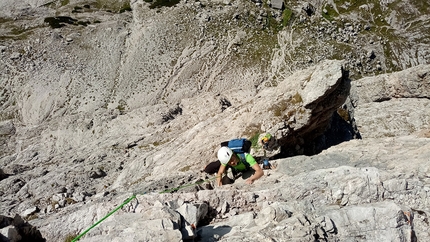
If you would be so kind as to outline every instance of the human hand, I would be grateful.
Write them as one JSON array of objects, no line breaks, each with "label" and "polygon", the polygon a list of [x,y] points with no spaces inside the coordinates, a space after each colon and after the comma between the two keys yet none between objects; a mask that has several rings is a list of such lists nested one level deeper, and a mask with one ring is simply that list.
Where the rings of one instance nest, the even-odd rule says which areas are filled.
[{"label": "human hand", "polygon": [[253,184],[254,180],[250,178],[246,180],[246,184],[250,184],[248,185]]}]

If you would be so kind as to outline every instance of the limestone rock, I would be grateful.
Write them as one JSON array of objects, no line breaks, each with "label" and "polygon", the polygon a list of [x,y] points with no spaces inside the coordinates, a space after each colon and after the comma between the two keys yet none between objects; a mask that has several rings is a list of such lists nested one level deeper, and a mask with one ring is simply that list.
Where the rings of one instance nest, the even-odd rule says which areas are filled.
[{"label": "limestone rock", "polygon": [[3,135],[10,135],[14,134],[15,130],[15,128],[13,122],[10,120],[6,121],[4,121],[0,122],[0,136]]},{"label": "limestone rock", "polygon": [[[208,241],[377,241],[429,241],[430,147],[428,65],[430,61],[429,9],[422,6],[422,1],[370,1],[361,6],[344,1],[290,1],[284,11],[269,8],[259,0],[174,1],[173,6],[154,6],[155,1],[109,1],[105,4],[77,1],[58,1],[50,2],[1,0],[0,5],[0,81],[0,208],[2,233],[33,241],[64,241],[84,231],[111,212],[134,194],[134,198],[84,236],[85,241],[179,241],[189,239]],[[266,132],[274,134],[280,149],[270,157],[275,169],[265,170],[265,175],[251,185],[246,184],[246,177],[240,177],[234,183],[210,189],[196,181],[213,183],[216,178],[200,172],[206,164],[214,160],[220,143],[228,139],[242,137],[253,139]],[[256,160],[261,163],[262,155],[256,152]],[[32,214],[24,219],[15,214]]]}]

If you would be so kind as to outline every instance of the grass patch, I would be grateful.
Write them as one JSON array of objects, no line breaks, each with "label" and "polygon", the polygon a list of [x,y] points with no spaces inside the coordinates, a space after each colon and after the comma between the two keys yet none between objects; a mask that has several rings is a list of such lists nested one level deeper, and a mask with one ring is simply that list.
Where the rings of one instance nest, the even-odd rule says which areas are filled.
[{"label": "grass patch", "polygon": [[132,11],[132,9],[129,2],[125,2],[121,7],[119,11],[121,13],[128,11]]},{"label": "grass patch", "polygon": [[0,16],[0,26],[2,29],[9,30],[9,33],[6,35],[0,36],[0,40],[12,39],[15,40],[21,40],[28,39],[28,38],[32,32],[32,30],[36,28],[35,27],[25,28],[18,26],[14,25],[17,23],[13,19],[5,18],[1,18]]},{"label": "grass patch", "polygon": [[[245,131],[242,136],[242,137],[246,137],[248,139],[252,142],[253,142],[253,139],[257,139],[257,143],[258,141],[258,137],[260,133],[261,133],[260,126],[260,124],[256,124],[255,123],[248,125],[245,129]],[[257,137],[255,137],[256,135]]]},{"label": "grass patch", "polygon": [[61,6],[65,6],[69,4],[70,2],[70,0],[62,0],[60,1],[61,5]]},{"label": "grass patch", "polygon": [[288,26],[293,17],[293,11],[291,9],[287,8],[286,7],[283,11],[282,16],[282,25],[283,27]]},{"label": "grass patch", "polygon": [[146,178],[150,176],[150,174],[144,174],[143,176],[131,183],[130,182],[130,186],[133,185],[139,184],[144,181],[145,181]]},{"label": "grass patch", "polygon": [[[335,18],[339,15],[335,10],[335,9],[330,6],[327,6],[327,5],[323,7],[322,12],[322,16],[326,19],[331,22],[331,21],[335,20]],[[327,11],[325,12],[324,13],[324,8]]]},{"label": "grass patch", "polygon": [[156,141],[151,144],[156,147],[164,144],[169,142],[169,140],[165,140],[161,141]]},{"label": "grass patch", "polygon": [[66,203],[70,205],[70,204],[74,204],[77,203],[75,200],[69,197],[67,197],[66,199],[65,197]]},{"label": "grass patch", "polygon": [[259,138],[260,134],[259,132],[256,133],[250,138],[251,144],[252,142],[251,147],[256,148],[258,147]]},{"label": "grass patch", "polygon": [[302,103],[303,101],[302,97],[301,96],[297,91],[296,93],[291,99],[291,103],[294,104]]},{"label": "grass patch", "polygon": [[272,111],[274,116],[279,117],[283,115],[283,114],[287,109],[289,105],[289,101],[285,100],[281,100],[268,109],[270,111]]},{"label": "grass patch", "polygon": [[0,24],[3,24],[8,22],[12,22],[14,20],[9,18],[4,18],[0,17]]},{"label": "grass patch", "polygon": [[192,167],[188,165],[180,169],[181,172],[185,172],[190,170],[191,168]]},{"label": "grass patch", "polygon": [[27,222],[28,221],[33,220],[38,218],[38,214],[33,214],[26,217]]},{"label": "grass patch", "polygon": [[[92,4],[95,8],[107,11],[108,12],[118,13],[122,13],[128,11],[132,11],[131,4],[130,6],[130,1],[123,1],[105,0],[96,0],[96,2]],[[85,4],[84,7],[86,6]]]},{"label": "grass patch", "polygon": [[342,108],[338,108],[337,112],[340,117],[344,120],[348,122],[349,122],[350,118],[348,111],[348,110]]},{"label": "grass patch", "polygon": [[65,237],[64,242],[71,242],[80,234],[74,233],[76,234],[69,234]]}]

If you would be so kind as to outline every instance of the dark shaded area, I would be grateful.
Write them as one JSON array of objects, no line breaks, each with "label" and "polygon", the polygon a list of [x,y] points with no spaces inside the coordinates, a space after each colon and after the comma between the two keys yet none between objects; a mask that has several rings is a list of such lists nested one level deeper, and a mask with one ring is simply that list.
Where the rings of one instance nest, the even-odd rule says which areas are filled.
[{"label": "dark shaded area", "polygon": [[148,7],[151,9],[165,7],[171,7],[179,3],[181,1],[179,0],[144,0],[144,1],[152,4]]},{"label": "dark shaded area", "polygon": [[[291,134],[277,141],[281,147],[281,152],[271,159],[277,159],[289,157],[297,155],[315,155],[330,147],[352,139],[362,139],[357,127],[353,115],[353,106],[345,103],[350,92],[351,84],[348,71],[342,70],[342,79],[338,86],[335,90],[318,103],[311,104],[308,108],[312,110],[311,125],[299,130],[291,130]],[[327,111],[317,111],[319,110],[333,110],[331,115],[327,115]]]},{"label": "dark shaded area", "polygon": [[229,234],[232,229],[232,227],[228,226],[219,226],[215,228],[213,227],[215,226],[208,226],[200,228],[197,231],[197,236],[194,240],[194,242],[198,242],[215,241],[215,236],[216,234],[218,238],[217,240],[221,239],[224,235]]},{"label": "dark shaded area", "polygon": [[177,115],[182,115],[182,111],[183,111],[181,107],[178,104],[178,106],[172,109],[170,109],[168,113],[162,115],[162,122],[165,123],[169,121],[174,119]]},{"label": "dark shaded area", "polygon": [[[22,238],[22,239],[18,241],[25,242],[44,242],[47,240],[42,237],[42,236],[40,232],[37,228],[26,222],[18,215],[17,215],[13,218],[0,215],[0,229],[9,226],[13,226],[17,231]],[[9,241],[9,239],[8,239],[3,236],[1,238],[0,236],[0,241]]]},{"label": "dark shaded area", "polygon": [[317,154],[330,147],[341,143],[347,141],[354,139],[361,139],[361,136],[355,124],[355,120],[344,120],[336,111],[332,117],[330,125],[323,135],[316,138],[309,146],[305,146],[305,150],[304,155],[312,155]]},{"label": "dark shaded area", "polygon": [[208,205],[208,211],[205,217],[200,220],[198,225],[200,226],[198,227],[206,226],[210,224],[218,214],[218,211],[214,208]]},{"label": "dark shaded area", "polygon": [[231,102],[229,101],[225,98],[221,98],[220,100],[221,110],[223,111],[229,107],[232,106]]},{"label": "dark shaded area", "polygon": [[9,174],[4,173],[4,172],[0,167],[0,181],[10,176],[9,175]]},{"label": "dark shaded area", "polygon": [[312,16],[315,12],[315,8],[312,4],[308,3],[306,3],[306,4],[303,8],[303,9],[306,13],[308,16]]},{"label": "dark shaded area", "polygon": [[74,23],[78,21],[77,20],[70,17],[64,16],[58,16],[56,17],[48,17],[44,19],[44,22],[49,24],[51,28],[60,28],[65,26],[65,24],[76,24]]}]

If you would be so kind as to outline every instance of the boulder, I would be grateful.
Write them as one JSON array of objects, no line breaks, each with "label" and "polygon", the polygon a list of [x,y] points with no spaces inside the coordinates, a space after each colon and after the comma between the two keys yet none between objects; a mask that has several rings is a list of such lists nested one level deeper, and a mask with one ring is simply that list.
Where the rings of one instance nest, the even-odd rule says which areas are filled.
[{"label": "boulder", "polygon": [[5,135],[10,135],[14,134],[16,130],[12,120],[8,120],[4,121],[0,121],[0,136]]}]

